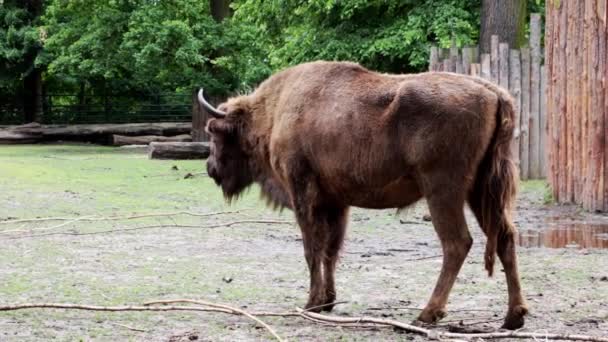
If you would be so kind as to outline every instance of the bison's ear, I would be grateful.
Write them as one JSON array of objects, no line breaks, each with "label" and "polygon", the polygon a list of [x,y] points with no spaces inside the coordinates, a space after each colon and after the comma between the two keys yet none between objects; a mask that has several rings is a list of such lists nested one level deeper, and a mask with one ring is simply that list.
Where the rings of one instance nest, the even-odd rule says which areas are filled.
[{"label": "bison's ear", "polygon": [[233,134],[236,130],[236,125],[232,122],[230,122],[226,119],[210,119],[207,123],[205,130],[209,133],[224,134]]}]

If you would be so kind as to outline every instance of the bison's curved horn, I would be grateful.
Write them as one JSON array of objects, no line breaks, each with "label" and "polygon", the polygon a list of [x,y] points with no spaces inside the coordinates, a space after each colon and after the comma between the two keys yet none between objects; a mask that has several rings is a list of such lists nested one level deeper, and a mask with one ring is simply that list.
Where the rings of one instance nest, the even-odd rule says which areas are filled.
[{"label": "bison's curved horn", "polygon": [[201,88],[198,93],[198,100],[200,104],[201,105],[214,117],[219,119],[224,118],[226,117],[227,113],[223,111],[217,109],[207,102],[203,95],[203,89]]}]

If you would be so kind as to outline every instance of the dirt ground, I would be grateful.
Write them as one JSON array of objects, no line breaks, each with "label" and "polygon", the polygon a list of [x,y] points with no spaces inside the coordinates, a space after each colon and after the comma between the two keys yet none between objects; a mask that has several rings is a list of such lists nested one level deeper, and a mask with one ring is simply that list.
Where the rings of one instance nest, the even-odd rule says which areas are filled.
[{"label": "dirt ground", "polygon": [[[290,211],[278,213],[264,207],[256,188],[231,207],[223,202],[220,191],[205,174],[202,161],[150,161],[140,152],[90,146],[47,145],[0,147],[0,305],[34,302],[53,302],[104,305],[137,305],[153,299],[191,298],[223,303],[253,311],[289,311],[304,304],[307,294],[308,277],[299,232]],[[608,337],[608,250],[596,247],[608,247],[608,215],[582,213],[576,206],[544,205],[548,197],[544,182],[522,182],[515,219],[523,246],[518,251],[523,287],[531,310],[524,331],[583,334]],[[428,300],[441,266],[441,249],[431,223],[424,220],[426,205],[422,202],[404,212],[353,209],[351,213],[348,236],[337,273],[338,300],[348,301],[335,307],[333,314],[343,316],[369,316],[411,322]],[[113,313],[42,309],[0,312],[0,341],[246,341],[271,340],[269,335],[246,318],[214,313],[166,312],[141,312]],[[488,278],[483,268],[484,237],[470,213],[466,214],[475,242],[450,297],[447,317],[436,328],[444,330],[464,323],[468,329],[498,329],[506,309],[506,284],[499,265],[495,277]],[[263,318],[284,338],[295,341],[423,340],[419,337],[386,329],[353,329],[327,326],[296,318]],[[181,211],[220,214],[203,217],[185,215],[159,216],[133,219],[85,221],[92,218],[120,215],[173,213]],[[72,220],[7,223],[3,221],[40,217],[64,217]],[[222,224],[236,221],[250,222],[228,226]],[[272,223],[251,223],[255,220],[276,221]],[[195,226],[178,228],[174,225]]]}]

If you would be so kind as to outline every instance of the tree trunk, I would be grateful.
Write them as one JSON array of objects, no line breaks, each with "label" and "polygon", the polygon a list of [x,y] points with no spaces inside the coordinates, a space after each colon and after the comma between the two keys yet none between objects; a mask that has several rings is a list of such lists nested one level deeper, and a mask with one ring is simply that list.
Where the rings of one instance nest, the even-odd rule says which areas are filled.
[{"label": "tree trunk", "polygon": [[[34,66],[35,62],[36,54],[35,54],[29,58],[31,59],[28,63],[34,67],[29,74],[23,79],[24,95],[23,99],[24,103],[24,117],[26,122],[41,122],[43,114],[42,97],[42,90],[43,86],[42,79],[42,70]],[[43,0],[31,0],[24,3],[26,9],[30,14],[33,21],[42,14],[43,6]]]},{"label": "tree trunk", "polygon": [[482,0],[481,19],[480,44],[481,53],[489,53],[491,45],[491,35],[498,35],[501,42],[505,42],[509,44],[510,48],[516,49],[525,43],[525,25],[527,10],[527,0]]},{"label": "tree trunk", "polygon": [[210,0],[210,7],[212,16],[217,22],[221,22],[224,18],[229,17],[231,14],[231,10],[229,6],[230,4],[230,0]]},{"label": "tree trunk", "polygon": [[25,123],[34,122],[42,122],[43,111],[42,102],[42,71],[36,67],[23,80],[24,93],[23,100],[23,104],[25,119]]}]

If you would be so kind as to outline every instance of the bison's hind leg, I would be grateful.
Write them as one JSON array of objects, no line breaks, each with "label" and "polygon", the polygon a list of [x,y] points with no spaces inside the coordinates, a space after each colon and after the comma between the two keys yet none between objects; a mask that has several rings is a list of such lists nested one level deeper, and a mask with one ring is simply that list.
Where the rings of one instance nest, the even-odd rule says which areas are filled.
[{"label": "bison's hind leg", "polygon": [[426,196],[435,229],[441,242],[443,253],[443,262],[441,272],[430,300],[418,318],[418,320],[427,323],[435,323],[446,315],[445,307],[447,303],[449,295],[457,276],[470,249],[473,241],[466,224],[464,213],[464,194],[460,189],[440,186],[440,183],[430,183],[433,187],[438,186]]},{"label": "bison's hind leg", "polygon": [[[524,318],[528,311],[526,302],[523,296],[519,276],[517,262],[515,238],[516,230],[508,216],[503,214],[498,217],[498,222],[488,222],[489,225],[501,225],[507,228],[497,236],[497,254],[504,268],[508,290],[508,311],[502,328],[513,330],[523,327],[524,323]],[[483,227],[482,222],[481,193],[472,192],[469,198],[469,205],[486,236],[491,229],[496,229],[496,227],[489,226]]]}]

